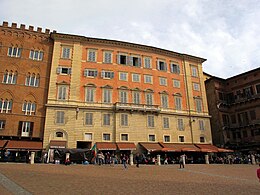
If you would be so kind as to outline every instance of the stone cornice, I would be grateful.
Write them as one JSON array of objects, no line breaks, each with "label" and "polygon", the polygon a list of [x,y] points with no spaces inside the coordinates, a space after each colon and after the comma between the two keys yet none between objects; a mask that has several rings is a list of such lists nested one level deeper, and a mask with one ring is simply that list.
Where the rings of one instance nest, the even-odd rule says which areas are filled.
[{"label": "stone cornice", "polygon": [[59,40],[74,42],[86,43],[109,46],[115,47],[119,47],[129,49],[133,49],[142,51],[146,51],[156,53],[161,55],[165,55],[171,57],[178,58],[184,60],[188,60],[193,61],[197,63],[202,63],[206,61],[206,59],[186,54],[179,53],[172,51],[164,49],[158,48],[152,46],[148,46],[139,44],[126,42],[122,41],[104,39],[96,38],[84,37],[86,36],[73,35],[58,33],[53,32],[55,33],[51,33],[51,37],[54,41]]}]

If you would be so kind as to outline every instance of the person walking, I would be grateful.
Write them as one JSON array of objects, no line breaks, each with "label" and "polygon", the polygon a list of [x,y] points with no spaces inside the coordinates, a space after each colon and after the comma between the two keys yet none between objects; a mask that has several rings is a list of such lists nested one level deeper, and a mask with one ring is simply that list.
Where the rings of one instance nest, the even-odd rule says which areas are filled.
[{"label": "person walking", "polygon": [[185,162],[185,155],[183,155],[185,154],[181,155],[179,159],[180,169],[183,168],[184,168]]},{"label": "person walking", "polygon": [[127,159],[127,157],[124,153],[121,160],[122,160],[122,162],[124,169],[127,169],[127,163],[126,165]]},{"label": "person walking", "polygon": [[136,162],[136,167],[139,168],[139,163],[140,165],[141,158],[139,153],[137,153],[135,158]]}]

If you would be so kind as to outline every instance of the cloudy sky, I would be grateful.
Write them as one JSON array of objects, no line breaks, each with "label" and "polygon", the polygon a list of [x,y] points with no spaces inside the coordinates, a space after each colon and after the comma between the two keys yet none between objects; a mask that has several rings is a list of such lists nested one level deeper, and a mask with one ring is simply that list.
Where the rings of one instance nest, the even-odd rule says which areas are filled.
[{"label": "cloudy sky", "polygon": [[193,55],[208,59],[203,65],[203,70],[208,73],[220,77],[225,78],[236,75],[255,68],[259,67],[260,63],[260,0],[127,0],[20,0],[0,0],[0,24],[2,21],[15,22],[21,24],[31,25],[50,29],[62,33],[67,33],[92,37],[118,40],[148,45],[170,50],[181,53]]}]

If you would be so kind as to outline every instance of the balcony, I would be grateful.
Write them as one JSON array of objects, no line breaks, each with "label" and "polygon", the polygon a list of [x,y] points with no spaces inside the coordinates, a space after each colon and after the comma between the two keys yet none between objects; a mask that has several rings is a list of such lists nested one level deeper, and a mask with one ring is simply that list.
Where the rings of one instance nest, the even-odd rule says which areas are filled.
[{"label": "balcony", "polygon": [[158,105],[151,105],[139,104],[125,103],[121,103],[117,102],[116,104],[115,102],[115,109],[117,110],[121,110],[135,112],[133,111],[142,112],[147,112],[160,113],[161,110]]}]

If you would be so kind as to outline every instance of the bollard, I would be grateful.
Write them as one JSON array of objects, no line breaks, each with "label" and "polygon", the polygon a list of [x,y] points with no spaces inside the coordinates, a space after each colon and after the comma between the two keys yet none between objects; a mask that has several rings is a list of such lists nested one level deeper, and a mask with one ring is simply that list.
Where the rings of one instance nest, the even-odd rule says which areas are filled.
[{"label": "bollard", "polygon": [[30,160],[30,164],[34,164],[34,162],[35,152],[31,152]]},{"label": "bollard", "polygon": [[254,166],[256,163],[255,157],[252,153],[251,155],[251,162]]},{"label": "bollard", "polygon": [[209,164],[209,157],[207,153],[205,156],[205,163],[208,164]]},{"label": "bollard", "polygon": [[130,158],[130,165],[134,165],[133,158],[133,153],[131,151]]},{"label": "bollard", "polygon": [[157,165],[161,165],[160,156],[161,155],[157,155]]}]

